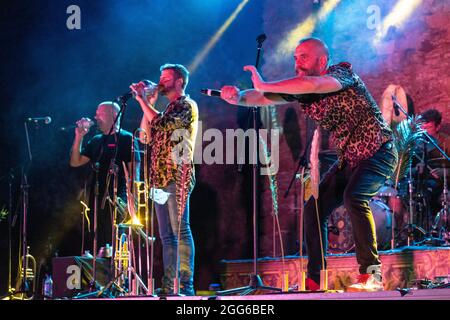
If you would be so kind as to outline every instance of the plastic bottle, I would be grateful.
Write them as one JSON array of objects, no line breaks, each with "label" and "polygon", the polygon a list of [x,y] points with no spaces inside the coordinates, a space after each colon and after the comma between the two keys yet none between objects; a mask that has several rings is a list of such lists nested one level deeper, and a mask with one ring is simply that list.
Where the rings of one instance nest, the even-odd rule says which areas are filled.
[{"label": "plastic bottle", "polygon": [[46,275],[44,280],[43,289],[43,293],[44,299],[51,299],[53,295],[53,281],[51,275],[47,274]]}]

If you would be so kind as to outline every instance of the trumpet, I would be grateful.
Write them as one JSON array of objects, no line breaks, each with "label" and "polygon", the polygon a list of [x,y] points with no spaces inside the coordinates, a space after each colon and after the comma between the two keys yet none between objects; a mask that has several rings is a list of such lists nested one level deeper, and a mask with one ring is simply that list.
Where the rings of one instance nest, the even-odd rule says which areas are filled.
[{"label": "trumpet", "polygon": [[[30,247],[28,246],[26,250],[25,263],[25,269],[22,265],[23,261],[20,258],[19,267],[20,272],[17,278],[16,289],[18,296],[15,297],[15,299],[29,300],[33,299],[36,287],[36,261],[34,257],[30,253]],[[29,292],[33,293],[30,296],[25,295]],[[20,288],[22,283],[24,283],[24,287]],[[31,268],[29,265],[29,261],[31,261]],[[23,279],[24,273],[25,275],[25,279]],[[31,281],[31,289],[29,287]]]},{"label": "trumpet", "polygon": [[[133,134],[132,141],[132,160],[130,173],[124,162],[122,163],[125,177],[127,200],[126,202],[119,197],[114,201],[109,197],[106,199],[114,206],[123,221],[116,223],[114,263],[115,276],[119,281],[119,285],[125,284],[125,277],[128,277],[129,293],[136,293],[138,289],[137,282],[147,291],[147,289],[138,275],[141,270],[141,253],[138,249],[139,262],[138,269],[136,265],[133,242],[132,230],[136,231],[139,236],[139,248],[141,236],[144,239],[146,244],[152,243],[156,238],[148,236],[148,228],[146,228],[146,232],[142,231],[144,226],[141,222],[141,218],[145,215],[145,221],[148,222],[148,185],[145,177],[143,181],[139,181],[137,172],[141,168],[137,167],[136,154],[141,151],[135,149],[137,129]],[[144,150],[144,177],[148,176],[146,167],[147,161],[146,152]]]}]

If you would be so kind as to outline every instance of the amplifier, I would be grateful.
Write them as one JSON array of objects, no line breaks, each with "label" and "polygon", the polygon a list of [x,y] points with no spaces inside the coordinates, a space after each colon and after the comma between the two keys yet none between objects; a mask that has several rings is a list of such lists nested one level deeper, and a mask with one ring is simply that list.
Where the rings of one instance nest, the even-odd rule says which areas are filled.
[{"label": "amplifier", "polygon": [[[67,257],[59,257],[53,258],[52,263],[53,293],[53,298],[71,298],[81,292],[88,292],[90,284],[92,280],[92,265],[93,259],[91,258],[76,256],[69,256]],[[99,286],[105,286],[108,282],[110,278],[110,258],[96,258],[96,284]]]}]

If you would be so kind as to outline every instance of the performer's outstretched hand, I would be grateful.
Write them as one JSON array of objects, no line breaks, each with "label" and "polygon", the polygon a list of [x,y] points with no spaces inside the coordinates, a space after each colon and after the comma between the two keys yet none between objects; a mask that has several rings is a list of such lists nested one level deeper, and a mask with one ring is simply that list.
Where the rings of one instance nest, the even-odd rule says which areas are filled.
[{"label": "performer's outstretched hand", "polygon": [[243,67],[244,71],[248,71],[252,73],[251,80],[252,80],[254,89],[258,91],[263,91],[262,86],[265,83],[261,76],[255,67],[256,66],[249,65],[247,65]]},{"label": "performer's outstretched hand", "polygon": [[240,91],[237,87],[233,86],[225,86],[221,88],[221,93],[220,97],[227,102],[231,104],[236,105],[239,103]]}]

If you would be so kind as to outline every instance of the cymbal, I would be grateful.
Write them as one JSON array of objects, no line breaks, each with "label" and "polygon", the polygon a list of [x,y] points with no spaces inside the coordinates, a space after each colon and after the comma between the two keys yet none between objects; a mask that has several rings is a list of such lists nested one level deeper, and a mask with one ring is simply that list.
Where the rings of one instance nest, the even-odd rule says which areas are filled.
[{"label": "cymbal", "polygon": [[438,168],[444,168],[442,167],[449,168],[450,168],[450,161],[442,157],[438,157],[440,158],[432,158],[428,160],[428,164],[431,166]]},{"label": "cymbal", "polygon": [[383,197],[388,196],[386,197],[396,196],[397,194],[397,190],[391,187],[387,186],[384,186],[380,188],[377,193],[376,196],[381,197]]}]

